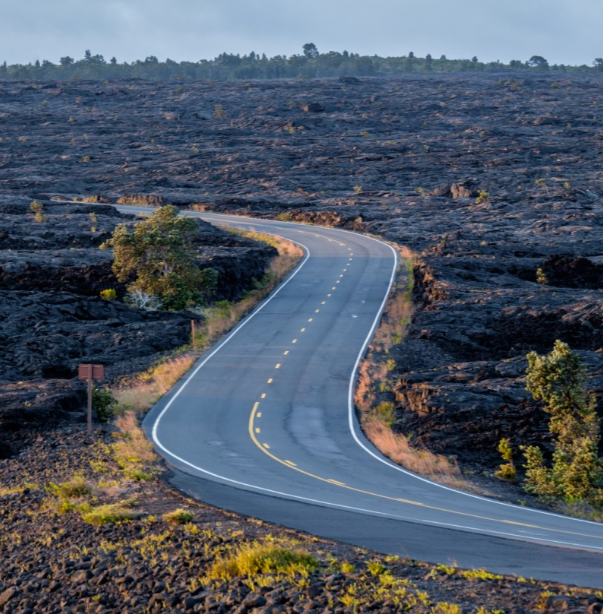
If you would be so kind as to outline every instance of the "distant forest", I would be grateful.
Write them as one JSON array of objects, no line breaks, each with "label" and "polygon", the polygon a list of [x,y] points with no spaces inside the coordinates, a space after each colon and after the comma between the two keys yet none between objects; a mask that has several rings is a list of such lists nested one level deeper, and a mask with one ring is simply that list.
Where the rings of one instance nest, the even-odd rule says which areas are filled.
[{"label": "distant forest", "polygon": [[303,52],[289,57],[279,56],[269,57],[252,52],[248,55],[229,54],[224,53],[212,60],[188,61],[178,62],[168,59],[161,63],[154,55],[143,60],[119,63],[114,56],[108,61],[101,55],[93,55],[88,49],[82,59],[76,60],[67,56],[61,58],[58,64],[45,60],[27,64],[0,65],[0,80],[37,80],[107,79],[130,78],[153,79],[175,79],[240,80],[261,79],[300,78],[359,77],[438,73],[473,72],[490,73],[508,71],[571,73],[582,72],[603,71],[603,58],[595,59],[592,66],[573,66],[561,64],[550,64],[544,57],[536,55],[525,61],[513,60],[507,64],[500,62],[482,62],[476,57],[469,59],[449,59],[444,56],[436,59],[431,56],[417,57],[413,52],[400,57],[363,56],[345,51],[321,53],[313,43],[303,45]]}]

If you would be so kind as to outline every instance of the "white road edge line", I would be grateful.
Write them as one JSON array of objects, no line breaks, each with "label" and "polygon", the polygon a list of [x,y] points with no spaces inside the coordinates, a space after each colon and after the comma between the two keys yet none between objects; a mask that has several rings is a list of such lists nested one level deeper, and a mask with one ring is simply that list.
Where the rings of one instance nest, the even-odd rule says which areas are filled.
[{"label": "white road edge line", "polygon": [[[361,441],[356,430],[353,392],[360,362],[384,311],[396,274],[398,263],[398,255],[392,246],[376,238],[343,229],[321,228],[323,232],[337,232],[356,235],[379,243],[389,248],[394,255],[394,264],[387,292],[363,346],[357,357],[351,376],[348,392],[348,414],[350,431],[357,444],[371,456],[383,464],[397,471],[433,486],[471,498],[520,510],[574,521],[597,526],[602,526],[594,522],[498,501],[462,491],[434,482],[394,464],[384,457],[378,455]],[[157,430],[160,421],[172,404],[200,369],[242,328],[274,298],[297,274],[310,258],[310,251],[306,246],[296,241],[282,237],[301,247],[306,252],[306,256],[289,277],[221,342],[216,347],[186,379],[155,420],[152,431],[153,440],[159,448],[176,460],[200,472],[215,478],[248,488],[316,504],[402,520],[413,521],[409,518],[372,510],[366,510],[328,502],[311,499],[292,494],[284,493],[245,483],[212,473],[185,460],[163,446],[158,437]],[[519,535],[433,521],[413,520],[416,522],[466,530],[477,533],[514,537],[524,541],[533,541],[587,548],[583,545],[523,535]],[[278,229],[278,225],[309,226],[305,224],[258,219],[245,216],[230,216],[219,214],[207,214],[185,211],[181,213],[195,217],[205,218],[220,217],[230,217],[237,218],[231,223],[250,224],[261,227],[267,223],[271,230]],[[603,548],[591,546],[587,549],[603,551]],[[145,208],[144,212],[156,210],[154,208]]]},{"label": "white road edge line", "polygon": [[[390,460],[375,452],[365,445],[358,435],[354,403],[353,399],[356,380],[360,363],[384,312],[396,275],[399,258],[397,253],[393,247],[384,241],[357,232],[334,228],[321,228],[321,230],[357,235],[374,241],[387,247],[394,253],[394,265],[387,292],[373,325],[357,358],[350,380],[348,392],[348,420],[351,433],[355,441],[361,448],[375,459],[393,469],[418,480],[440,488],[444,490],[457,493],[475,499],[497,504],[502,506],[543,515],[566,519],[597,526],[602,525],[595,522],[554,513],[516,505],[495,500],[459,490],[432,481],[391,462]],[[309,226],[305,224],[279,221],[274,223],[278,229],[278,224],[297,226]],[[254,220],[258,219],[244,216],[231,216],[239,219]]]}]

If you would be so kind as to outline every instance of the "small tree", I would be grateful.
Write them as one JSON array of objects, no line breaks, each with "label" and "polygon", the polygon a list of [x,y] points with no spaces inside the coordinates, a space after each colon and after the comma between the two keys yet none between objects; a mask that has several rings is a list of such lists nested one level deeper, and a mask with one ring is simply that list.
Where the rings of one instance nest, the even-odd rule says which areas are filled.
[{"label": "small tree", "polygon": [[528,353],[527,389],[536,400],[542,400],[550,417],[549,429],[554,438],[554,450],[551,468],[545,465],[542,451],[534,446],[525,447],[526,490],[542,496],[558,497],[569,501],[584,500],[597,505],[603,503],[601,488],[603,484],[603,467],[598,455],[599,432],[600,428],[594,395],[585,389],[586,371],[578,356],[572,352],[567,344],[557,340],[551,353],[544,357],[534,352]]},{"label": "small tree", "polygon": [[509,439],[504,438],[499,441],[498,450],[501,454],[502,458],[505,463],[501,464],[499,468],[495,473],[496,477],[502,480],[513,482],[516,478],[516,470],[513,458],[513,453]]},{"label": "small tree", "polygon": [[543,56],[534,55],[527,62],[530,67],[532,67],[545,70],[549,68],[548,62]]},{"label": "small tree", "polygon": [[314,43],[307,43],[303,45],[303,53],[306,58],[311,59],[318,57],[319,53],[318,49]]},{"label": "small tree", "polygon": [[132,232],[122,223],[115,230],[112,238],[101,246],[103,248],[112,247],[114,251],[113,271],[120,282],[125,282],[133,279],[127,288],[131,295],[137,297],[146,297],[145,304],[156,302],[158,307],[171,310],[187,309],[199,304],[214,290],[217,279],[217,271],[210,269],[201,271],[194,262],[194,241],[197,231],[197,225],[194,219],[179,216],[177,208],[170,205],[159,208],[146,220],[137,224]]}]

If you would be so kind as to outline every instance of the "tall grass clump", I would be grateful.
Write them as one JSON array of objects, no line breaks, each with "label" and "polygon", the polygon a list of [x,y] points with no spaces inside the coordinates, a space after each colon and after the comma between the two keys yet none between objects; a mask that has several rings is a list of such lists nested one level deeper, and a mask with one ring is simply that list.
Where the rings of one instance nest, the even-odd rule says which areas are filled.
[{"label": "tall grass clump", "polygon": [[137,416],[132,412],[128,412],[116,419],[116,425],[119,430],[117,434],[117,440],[112,446],[113,455],[119,467],[123,469],[126,477],[137,480],[143,480],[150,479],[155,473],[154,466],[158,458],[153,449],[152,443],[146,438],[142,429],[139,424]]},{"label": "tall grass clump", "polygon": [[253,577],[264,574],[283,574],[291,577],[298,574],[306,575],[319,567],[319,563],[307,551],[297,548],[290,549],[271,542],[255,542],[241,545],[235,551],[214,560],[206,575],[206,580],[214,580],[229,581],[236,577]]}]

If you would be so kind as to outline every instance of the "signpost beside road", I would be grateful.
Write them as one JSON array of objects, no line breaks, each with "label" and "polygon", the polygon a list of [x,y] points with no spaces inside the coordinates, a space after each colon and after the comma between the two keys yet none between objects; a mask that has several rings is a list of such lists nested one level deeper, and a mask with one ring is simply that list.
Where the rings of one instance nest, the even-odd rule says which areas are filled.
[{"label": "signpost beside road", "polygon": [[87,380],[88,384],[87,418],[87,433],[90,437],[92,430],[92,402],[93,380],[102,380],[104,377],[104,365],[96,364],[79,364],[78,374],[79,380]]}]

